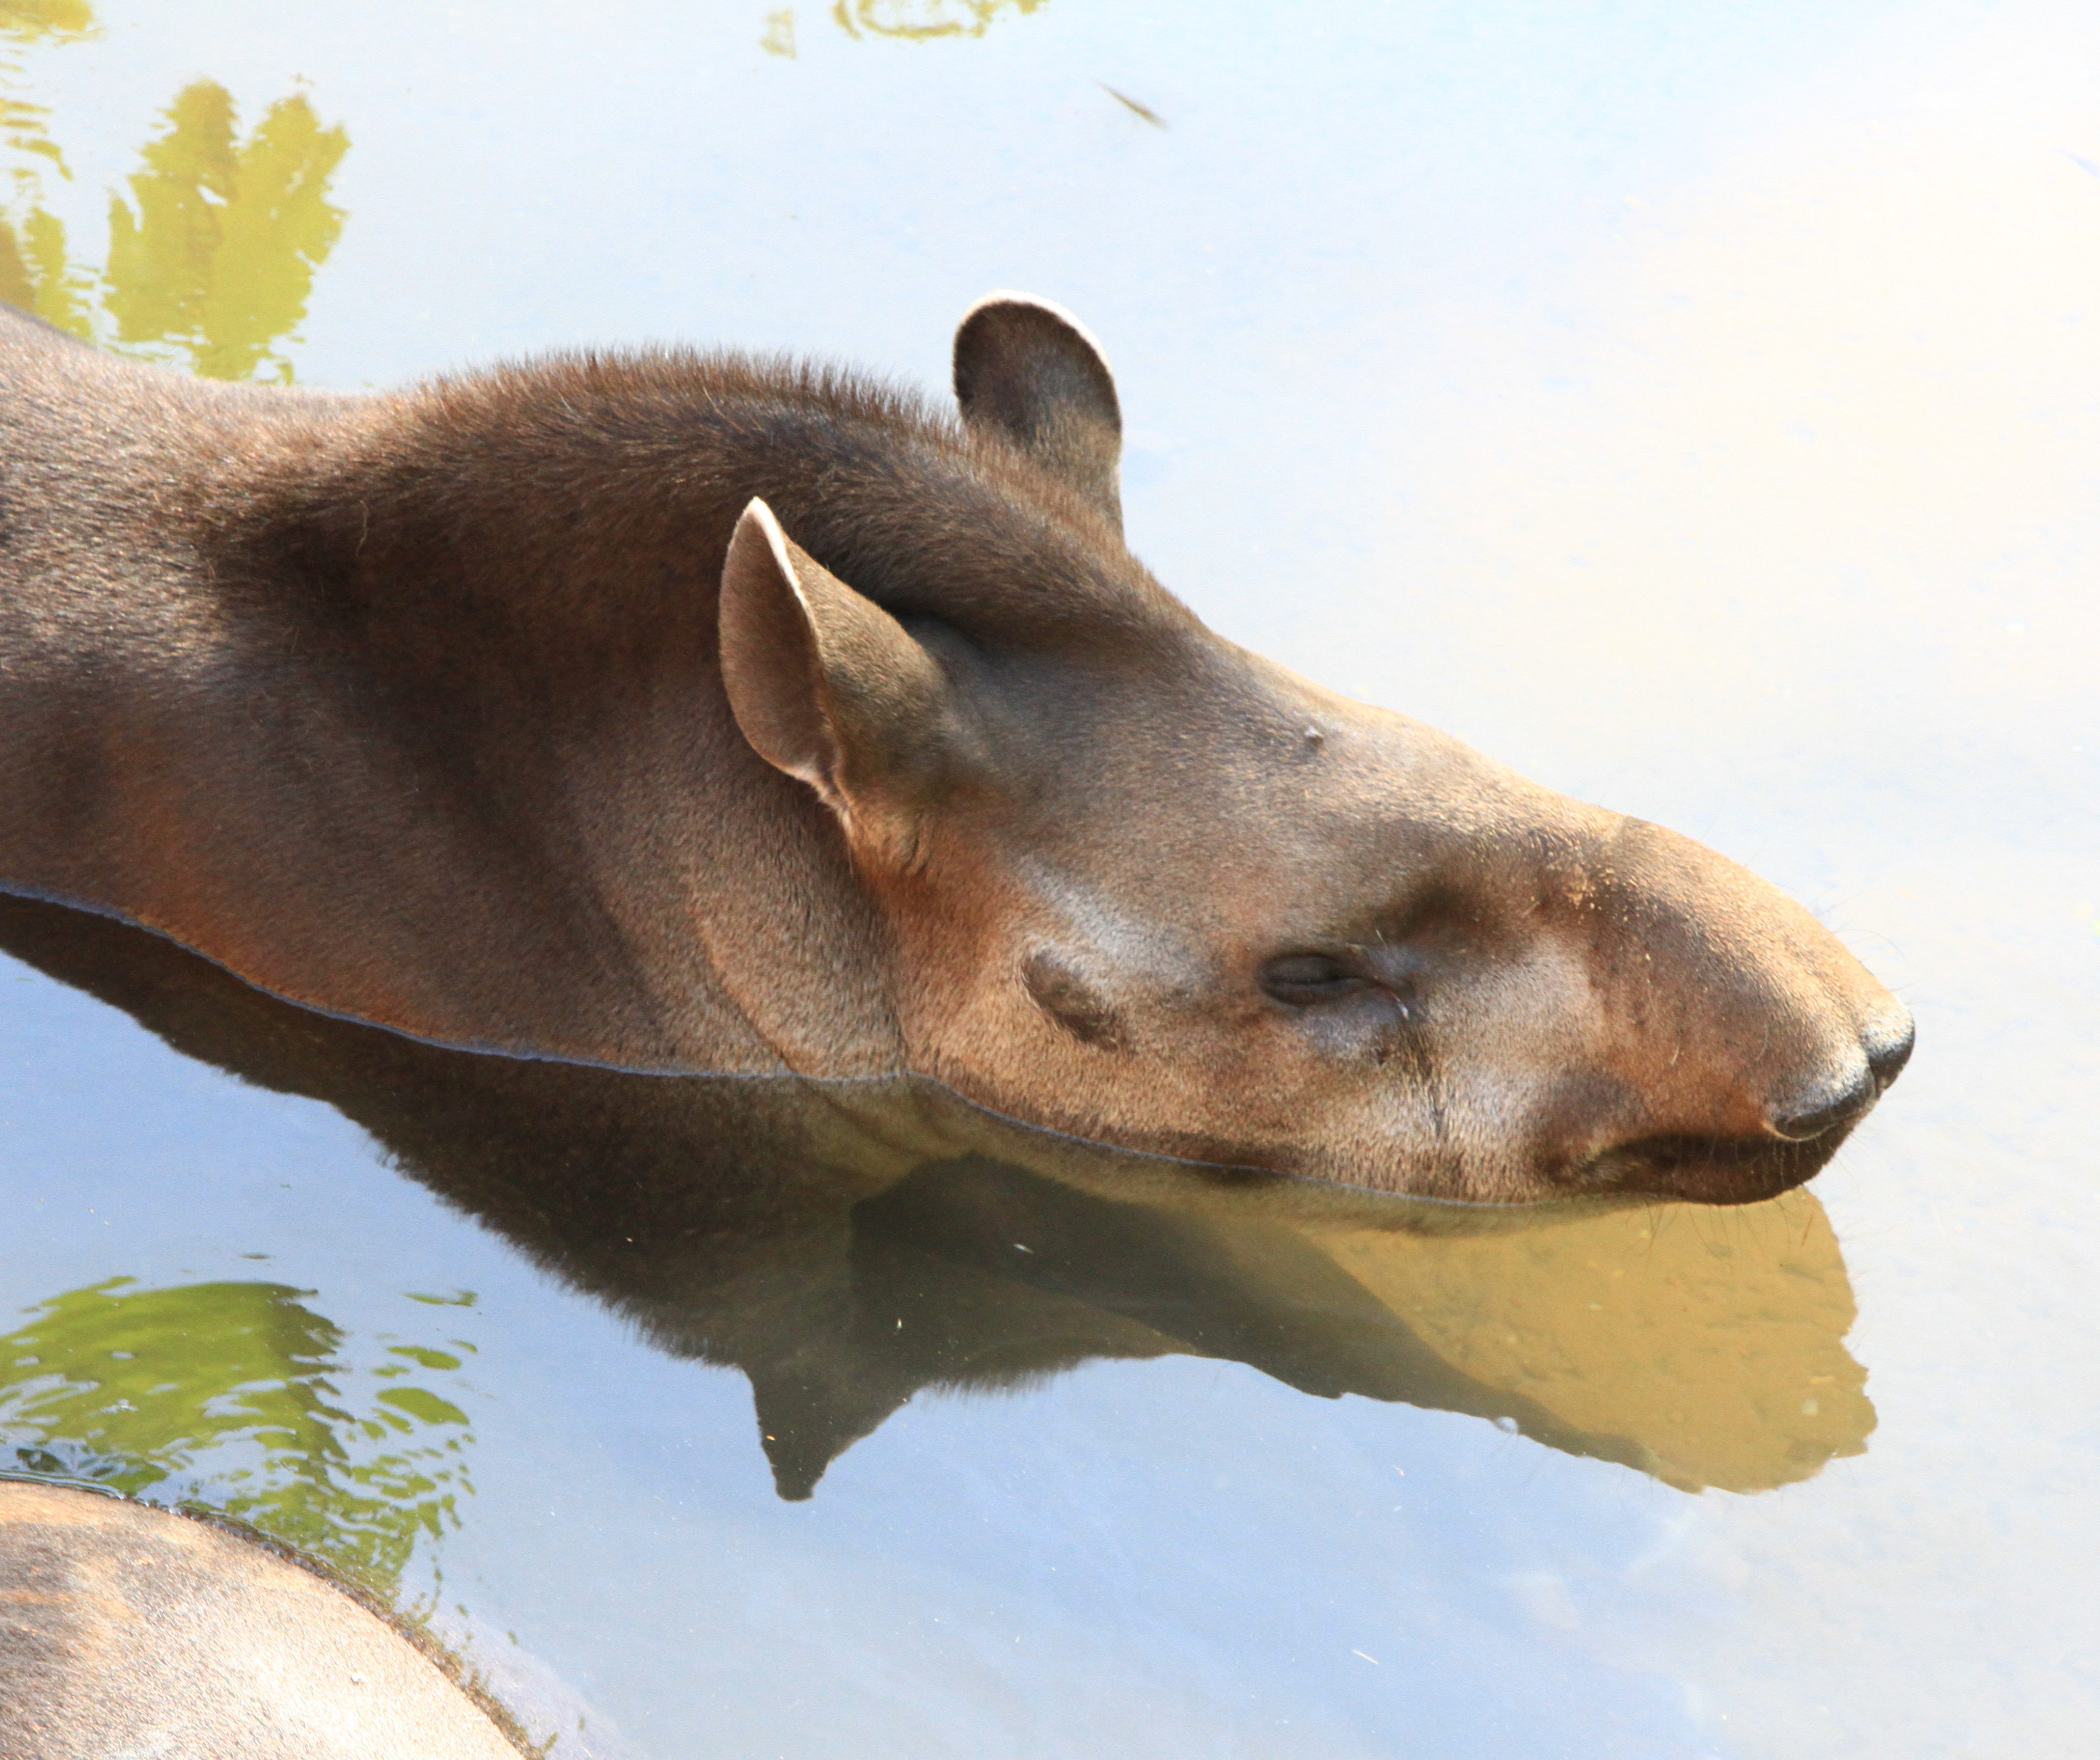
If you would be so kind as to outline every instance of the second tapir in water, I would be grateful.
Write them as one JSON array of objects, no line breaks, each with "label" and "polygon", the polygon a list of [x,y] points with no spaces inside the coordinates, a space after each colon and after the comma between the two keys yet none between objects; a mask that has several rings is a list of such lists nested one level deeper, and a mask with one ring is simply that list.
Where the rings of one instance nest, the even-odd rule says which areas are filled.
[{"label": "second tapir in water", "polygon": [[112,360],[23,320],[0,333],[0,885],[105,910],[157,929],[289,999],[445,1043],[652,1069],[865,1075],[910,1069],[1027,1121],[1136,1148],[1427,1196],[1498,1202],[1612,1189],[1745,1202],[1808,1178],[1899,1070],[1912,1041],[1908,1015],[1805,910],[1692,841],[1537,787],[1423,724],[1343,699],[1220,638],[1157,584],[1122,541],[1117,394],[1098,347],[1073,318],[1042,301],[1003,294],[972,309],[955,342],[959,420],[841,372],[726,355],[564,356],[369,398],[205,384]]}]

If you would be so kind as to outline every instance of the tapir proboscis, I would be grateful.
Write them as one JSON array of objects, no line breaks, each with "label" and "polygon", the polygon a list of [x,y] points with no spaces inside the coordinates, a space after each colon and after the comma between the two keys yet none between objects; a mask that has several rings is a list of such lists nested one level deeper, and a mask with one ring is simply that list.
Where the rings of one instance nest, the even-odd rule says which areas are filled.
[{"label": "tapir proboscis", "polygon": [[24,319],[0,328],[0,887],[105,911],[161,931],[282,997],[451,1045],[655,1070],[850,1077],[916,1071],[1011,1118],[1132,1149],[1432,1198],[1498,1203],[1634,1192],[1727,1203],[1769,1197],[1817,1171],[1908,1056],[1909,1015],[1804,908],[1684,837],[1538,787],[1427,726],[1332,694],[1213,634],[1124,547],[1118,495],[1119,405],[1101,351],[1068,313],[1030,297],[995,294],[970,310],[955,340],[955,415],[842,371],[727,355],[565,355],[368,397],[203,382],[114,359]]}]

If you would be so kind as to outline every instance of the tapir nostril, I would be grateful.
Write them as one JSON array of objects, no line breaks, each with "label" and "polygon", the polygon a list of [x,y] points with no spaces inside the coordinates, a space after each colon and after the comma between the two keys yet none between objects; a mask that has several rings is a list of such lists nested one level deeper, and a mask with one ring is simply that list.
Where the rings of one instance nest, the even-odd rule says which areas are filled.
[{"label": "tapir nostril", "polygon": [[1772,1133],[1789,1141],[1805,1141],[1817,1138],[1854,1119],[1870,1108],[1877,1096],[1881,1087],[1873,1075],[1863,1070],[1855,1081],[1842,1093],[1832,1099],[1817,1096],[1818,1104],[1790,1113],[1775,1112],[1767,1122]]},{"label": "tapir nostril", "polygon": [[1903,1070],[1912,1052],[1915,1038],[1914,1023],[1908,1011],[1897,1008],[1889,1019],[1868,1030],[1863,1037],[1866,1056],[1877,1083],[1885,1090]]}]

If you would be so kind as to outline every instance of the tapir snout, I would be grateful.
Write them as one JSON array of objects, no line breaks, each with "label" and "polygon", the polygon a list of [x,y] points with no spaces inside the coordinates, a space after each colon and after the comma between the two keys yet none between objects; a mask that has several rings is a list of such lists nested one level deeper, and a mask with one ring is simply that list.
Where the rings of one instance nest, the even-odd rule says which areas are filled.
[{"label": "tapir snout", "polygon": [[1914,1033],[1910,1014],[1808,912],[1763,880],[1691,840],[1652,824],[1629,819],[1591,851],[1574,886],[1564,871],[1546,932],[1577,942],[1595,984],[1592,1083],[1575,1082],[1548,1127],[1540,1158],[1550,1180],[1569,1189],[1632,1191],[1708,1202],[1749,1202],[1793,1187],[1818,1171],[1908,1061]]}]

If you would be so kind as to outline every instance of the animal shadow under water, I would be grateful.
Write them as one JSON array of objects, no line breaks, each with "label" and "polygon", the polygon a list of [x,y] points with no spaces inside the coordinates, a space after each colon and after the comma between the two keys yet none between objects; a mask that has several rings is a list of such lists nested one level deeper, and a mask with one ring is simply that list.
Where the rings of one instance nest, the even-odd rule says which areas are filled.
[{"label": "animal shadow under water", "polygon": [[398,1169],[631,1322],[660,1350],[743,1370],[752,1384],[759,1431],[782,1497],[807,1498],[832,1461],[920,1392],[1024,1388],[1094,1359],[1197,1356],[1245,1364],[1312,1396],[1362,1396],[1486,1418],[1563,1452],[1624,1463],[1683,1489],[1760,1489],[1813,1475],[1830,1456],[1860,1452],[1874,1417],[1842,1339],[1855,1312],[1838,1243],[1810,1193],[1723,1214],[1681,1205],[1490,1207],[1433,1204],[1102,1149],[999,1120],[924,1080],[857,1083],[655,1076],[448,1050],[282,1003],[161,938],[96,915],[0,894],[0,949],[125,1011],[175,1049],[264,1087],[324,1101],[369,1132]]}]

